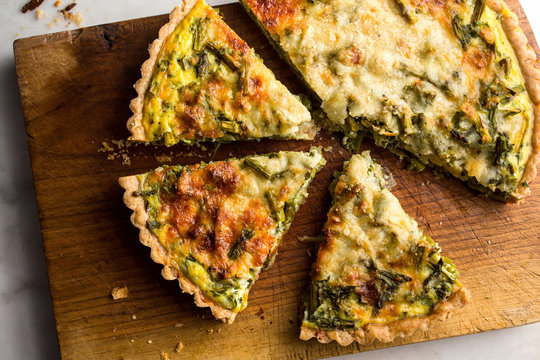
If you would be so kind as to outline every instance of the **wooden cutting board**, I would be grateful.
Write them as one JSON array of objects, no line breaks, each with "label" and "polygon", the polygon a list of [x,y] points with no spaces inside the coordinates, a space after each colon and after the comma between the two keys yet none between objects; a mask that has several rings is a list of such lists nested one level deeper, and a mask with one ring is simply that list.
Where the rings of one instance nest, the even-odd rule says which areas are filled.
[{"label": "wooden cutting board", "polygon": [[[329,204],[328,187],[334,173],[351,154],[339,146],[339,137],[322,131],[315,142],[271,141],[229,144],[220,147],[215,159],[281,150],[305,150],[314,144],[333,148],[324,154],[329,163],[313,182],[307,202],[301,207],[272,267],[263,274],[252,289],[247,307],[231,326],[214,321],[208,310],[197,308],[189,296],[180,292],[176,282],[161,279],[160,267],[151,261],[148,249],[138,242],[138,231],[129,224],[130,211],[122,204],[122,190],[117,184],[118,177],[150,170],[163,162],[187,164],[210,160],[212,145],[206,151],[180,146],[171,148],[136,146],[120,149],[111,141],[129,137],[124,124],[130,115],[128,103],[135,95],[132,85],[139,77],[139,66],[147,57],[147,47],[167,19],[166,15],[17,40],[14,45],[16,64],[25,119],[60,349],[64,359],[158,359],[162,350],[173,358],[224,359],[260,358],[287,359],[318,358],[522,325],[540,320],[540,180],[532,184],[532,194],[523,205],[508,205],[484,198],[457,180],[436,178],[431,171],[411,172],[393,155],[367,141],[363,146],[394,173],[397,184],[393,191],[405,208],[442,247],[444,254],[454,259],[461,273],[462,282],[470,289],[474,300],[450,320],[436,325],[429,334],[422,333],[387,344],[341,347],[333,343],[324,346],[314,341],[300,342],[298,314],[303,293],[307,285],[313,247],[299,242],[298,237],[320,235]],[[296,94],[306,91],[273,50],[263,35],[238,4],[219,7],[227,23],[258,52],[277,76]],[[537,54],[538,48],[518,0],[509,3],[520,16],[522,26]],[[110,294],[112,287],[128,285],[130,298],[113,301]],[[173,351],[178,342],[183,342],[184,350],[178,354]],[[130,165],[123,164],[122,154],[131,161]]]}]

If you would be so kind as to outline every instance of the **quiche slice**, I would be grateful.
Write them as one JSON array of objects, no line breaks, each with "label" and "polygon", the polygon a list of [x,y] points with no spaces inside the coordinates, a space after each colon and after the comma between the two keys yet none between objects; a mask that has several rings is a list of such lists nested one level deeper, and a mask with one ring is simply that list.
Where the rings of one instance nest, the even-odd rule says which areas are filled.
[{"label": "quiche slice", "polygon": [[345,145],[356,152],[365,133],[379,145],[409,158],[420,170],[428,164],[441,169],[467,182],[472,186],[504,200],[519,200],[529,193],[528,184],[536,175],[536,165],[540,157],[540,75],[536,56],[519,27],[518,20],[502,0],[456,0],[434,1],[412,0],[331,0],[321,1],[299,0],[240,0],[246,8],[320,101],[327,116],[325,127],[343,132]]},{"label": "quiche slice", "polygon": [[451,260],[441,255],[439,246],[428,236],[424,235],[412,218],[405,213],[398,200],[386,187],[387,181],[382,167],[370,158],[369,151],[351,158],[342,174],[338,174],[331,187],[333,201],[324,230],[325,239],[320,245],[317,258],[312,270],[309,295],[306,303],[300,338],[306,340],[315,337],[321,344],[334,340],[345,346],[355,341],[361,344],[368,344],[375,340],[390,342],[397,336],[405,337],[418,329],[426,330],[433,320],[446,318],[455,310],[469,302],[470,294],[458,281],[458,271]]},{"label": "quiche slice", "polygon": [[265,155],[257,155],[223,161],[182,166],[164,166],[143,174],[119,178],[119,183],[125,189],[124,202],[134,212],[130,220],[140,231],[140,241],[151,249],[151,258],[164,266],[162,274],[165,279],[172,280],[177,279],[182,290],[194,295],[196,304],[201,307],[209,307],[216,318],[230,323],[247,304],[248,292],[262,270],[268,267],[273,261],[282,238],[287,231],[297,210],[306,197],[310,182],[325,163],[320,149],[314,147],[308,152],[282,152]]},{"label": "quiche slice", "polygon": [[149,48],[150,58],[141,66],[142,77],[135,85],[138,95],[130,104],[133,115],[126,125],[131,133],[130,140],[162,144],[169,146],[179,143],[192,144],[203,141],[218,141],[223,142],[267,138],[290,139],[313,139],[317,130],[306,107],[280,83],[249,46],[229,28],[218,14],[202,0],[184,0],[182,4],[174,9],[170,16],[170,22],[161,28],[158,39]]}]

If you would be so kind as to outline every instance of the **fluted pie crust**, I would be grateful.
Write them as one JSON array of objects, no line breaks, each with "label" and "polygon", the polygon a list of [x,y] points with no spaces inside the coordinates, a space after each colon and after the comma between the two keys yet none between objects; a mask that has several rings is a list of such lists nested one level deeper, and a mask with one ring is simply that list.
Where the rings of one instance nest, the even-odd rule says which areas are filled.
[{"label": "fluted pie crust", "polygon": [[185,292],[193,295],[196,305],[200,307],[209,307],[212,313],[216,318],[228,323],[232,323],[238,313],[227,309],[205,296],[201,290],[175,267],[171,262],[166,250],[155,235],[150,232],[146,225],[149,216],[145,208],[143,197],[134,195],[140,188],[140,182],[137,175],[119,178],[119,183],[125,190],[123,198],[125,205],[132,210],[131,221],[134,226],[140,230],[139,238],[141,243],[151,249],[151,257],[154,262],[163,265],[162,276],[167,280],[178,280],[180,288]]},{"label": "fluted pie crust", "polygon": [[141,65],[141,78],[135,83],[134,87],[138,95],[130,103],[130,108],[133,113],[127,123],[127,128],[131,133],[130,140],[137,141],[145,141],[147,140],[142,122],[143,116],[144,98],[152,77],[154,66],[158,60],[161,49],[164,43],[194,6],[197,0],[183,0],[182,4],[174,8],[170,15],[170,21],[160,28],[158,38],[149,46],[149,58]]},{"label": "fluted pie crust", "polygon": [[537,174],[537,166],[540,161],[540,66],[535,51],[531,48],[525,35],[519,25],[518,17],[511,11],[503,0],[488,0],[487,4],[492,10],[501,15],[500,19],[504,31],[513,48],[518,60],[528,94],[533,104],[533,110],[534,122],[531,139],[532,151],[526,166],[521,180],[513,195],[517,201],[522,201],[524,197],[530,194],[530,190],[528,184],[534,180]]},{"label": "fluted pie crust", "polygon": [[375,339],[385,343],[392,342],[397,337],[404,337],[412,335],[417,330],[427,331],[431,324],[437,320],[445,320],[449,318],[455,310],[459,309],[469,302],[471,297],[469,291],[465,288],[461,288],[447,299],[436,305],[433,311],[430,315],[401,319],[388,324],[369,324],[360,329],[350,330],[321,330],[302,325],[300,335],[300,340],[308,340],[315,337],[320,343],[328,343],[334,340],[339,344],[343,346],[351,345],[355,341],[363,345],[371,344]]}]

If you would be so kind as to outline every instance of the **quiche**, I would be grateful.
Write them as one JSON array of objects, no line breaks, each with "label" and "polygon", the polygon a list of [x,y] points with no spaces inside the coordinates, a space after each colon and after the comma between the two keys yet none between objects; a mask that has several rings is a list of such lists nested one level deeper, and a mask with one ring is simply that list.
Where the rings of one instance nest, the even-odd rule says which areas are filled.
[{"label": "quiche", "polygon": [[140,241],[151,249],[151,258],[164,266],[162,274],[165,279],[178,280],[183,291],[193,294],[197,305],[210,308],[215,317],[226,322],[232,322],[239,311],[246,307],[249,290],[262,270],[268,267],[274,260],[279,244],[290,225],[297,210],[306,197],[310,182],[325,163],[320,149],[314,147],[308,152],[282,152],[265,155],[256,155],[223,161],[182,166],[163,166],[147,173],[119,178],[119,183],[125,189],[124,200],[127,207],[133,211],[131,221],[140,231]]},{"label": "quiche", "polygon": [[128,121],[127,126],[131,134],[130,140],[170,146],[180,142],[188,145],[204,141],[216,141],[225,142],[266,138],[289,139],[313,139],[317,130],[306,107],[277,80],[272,72],[245,42],[227,26],[220,16],[202,0],[186,0],[172,11],[169,22],[161,28],[158,39],[149,48],[150,57],[141,67],[142,78],[134,85],[138,95],[129,105],[134,114]]},{"label": "quiche", "polygon": [[325,238],[319,247],[317,258],[312,268],[311,283],[305,309],[300,338],[306,340],[315,337],[321,344],[335,340],[341,345],[348,345],[355,341],[361,344],[368,344],[376,339],[383,342],[390,342],[397,336],[405,337],[418,329],[426,329],[433,320],[447,318],[451,312],[467,303],[470,297],[469,292],[458,282],[458,271],[451,260],[441,255],[439,246],[419,229],[417,224],[403,209],[398,200],[387,188],[388,182],[382,167],[370,158],[369,151],[358,155],[354,155],[332,184],[333,201],[324,230]]},{"label": "quiche", "polygon": [[519,27],[518,20],[502,0],[455,0],[435,1],[413,0],[330,0],[319,1],[301,0],[240,0],[243,5],[263,29],[285,59],[290,63],[319,101],[326,115],[323,126],[344,133],[344,145],[356,152],[364,135],[369,135],[376,143],[410,159],[420,170],[429,164],[467,182],[473,187],[507,201],[520,200],[529,193],[528,183],[534,179],[540,150],[540,76],[536,56]]}]

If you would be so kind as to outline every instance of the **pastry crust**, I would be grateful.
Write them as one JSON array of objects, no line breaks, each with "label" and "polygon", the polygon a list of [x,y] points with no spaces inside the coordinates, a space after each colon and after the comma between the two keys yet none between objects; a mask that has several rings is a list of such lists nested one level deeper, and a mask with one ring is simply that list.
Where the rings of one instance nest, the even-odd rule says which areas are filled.
[{"label": "pastry crust", "polygon": [[154,235],[147,229],[146,224],[149,216],[145,208],[143,197],[133,195],[139,190],[140,182],[136,175],[119,178],[119,183],[125,190],[123,200],[126,206],[133,211],[131,218],[132,224],[140,230],[139,238],[142,244],[151,248],[151,258],[155,262],[163,265],[162,276],[168,280],[178,280],[180,288],[185,292],[194,295],[196,305],[200,307],[209,307],[213,315],[224,322],[229,323],[233,322],[237,314],[236,313],[221,306],[205,296],[200,289],[178,270],[173,264],[165,249]]},{"label": "pastry crust", "polygon": [[521,71],[524,78],[526,88],[533,105],[533,127],[531,141],[532,151],[518,186],[512,194],[516,201],[520,201],[531,192],[528,186],[523,186],[523,182],[531,183],[537,175],[537,165],[540,161],[540,66],[536,55],[534,51],[530,46],[526,37],[519,25],[519,21],[517,17],[508,7],[504,1],[500,0],[488,0],[487,4],[492,10],[501,15],[501,23],[504,31],[513,48],[518,60]]},{"label": "pastry crust", "polygon": [[144,101],[145,94],[151,80],[153,70],[163,44],[174,31],[178,25],[190,11],[198,0],[183,0],[182,4],[174,8],[170,15],[169,22],[160,28],[158,38],[149,46],[149,58],[145,61],[141,67],[141,78],[135,83],[134,87],[138,95],[130,103],[130,108],[133,113],[127,123],[127,127],[131,134],[128,140],[137,141],[148,141],[144,131],[142,122]]},{"label": "pastry crust", "polygon": [[368,324],[363,329],[349,330],[321,330],[302,325],[300,336],[300,340],[308,340],[315,337],[320,343],[328,343],[334,340],[339,344],[343,346],[349,345],[355,341],[363,345],[371,344],[375,339],[385,343],[391,342],[397,337],[403,337],[411,335],[418,329],[426,331],[432,324],[436,320],[444,320],[449,318],[454,310],[459,309],[469,302],[470,298],[470,294],[467,289],[461,288],[446,300],[438,304],[430,315],[426,316],[421,316],[399,320],[384,325],[378,324]]}]

